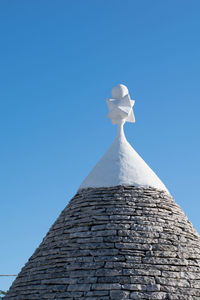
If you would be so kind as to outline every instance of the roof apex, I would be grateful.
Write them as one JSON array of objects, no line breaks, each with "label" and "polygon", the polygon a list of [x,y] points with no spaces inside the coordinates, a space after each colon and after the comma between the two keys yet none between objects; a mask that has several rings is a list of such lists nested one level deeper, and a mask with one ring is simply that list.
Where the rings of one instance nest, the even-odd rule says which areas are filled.
[{"label": "roof apex", "polygon": [[112,90],[112,97],[117,99],[107,99],[107,103],[109,111],[108,116],[112,121],[112,123],[118,125],[118,132],[115,140],[102,158],[82,183],[79,189],[94,187],[108,187],[122,185],[130,186],[132,185],[146,187],[153,187],[168,192],[165,186],[157,176],[131,146],[126,139],[124,134],[123,127],[126,121],[134,123],[135,119],[132,109],[135,101],[131,99],[127,87],[121,84],[116,86]]},{"label": "roof apex", "polygon": [[121,185],[130,186],[154,187],[154,188],[165,191],[169,193],[166,187],[158,177],[126,140],[123,129],[123,123],[118,128],[118,132],[116,138],[108,150],[105,154],[100,160],[82,183],[79,189],[87,188],[92,187],[109,187]]}]

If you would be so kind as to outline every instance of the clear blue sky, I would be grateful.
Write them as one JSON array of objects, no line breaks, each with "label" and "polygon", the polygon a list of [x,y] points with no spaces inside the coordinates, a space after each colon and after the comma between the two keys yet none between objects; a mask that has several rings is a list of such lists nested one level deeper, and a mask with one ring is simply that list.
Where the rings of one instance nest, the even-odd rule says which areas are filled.
[{"label": "clear blue sky", "polygon": [[[126,124],[125,129],[127,138],[131,144],[160,177],[199,232],[200,230],[200,198],[199,194],[200,142],[200,0],[195,0],[145,0],[84,0],[12,1],[1,0],[0,5],[0,124],[1,129],[0,166],[0,192],[1,206],[0,229],[0,274],[17,274],[31,255],[61,211],[76,192],[81,182],[106,150],[115,137],[116,129],[106,117],[107,111],[105,98],[111,96],[111,88],[119,82],[128,86],[132,98],[136,100],[135,109],[136,121],[134,125]],[[0,289],[7,289],[11,283],[11,279],[0,277]]]}]

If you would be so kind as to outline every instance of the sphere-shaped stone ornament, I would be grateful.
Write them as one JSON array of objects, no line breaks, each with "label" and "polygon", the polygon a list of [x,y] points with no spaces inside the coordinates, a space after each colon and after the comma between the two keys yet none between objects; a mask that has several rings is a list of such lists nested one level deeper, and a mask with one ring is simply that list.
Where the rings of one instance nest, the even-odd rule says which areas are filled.
[{"label": "sphere-shaped stone ornament", "polygon": [[123,97],[129,93],[128,90],[128,89],[125,85],[121,84],[116,85],[114,88],[113,86],[112,93],[112,97],[116,99]]}]

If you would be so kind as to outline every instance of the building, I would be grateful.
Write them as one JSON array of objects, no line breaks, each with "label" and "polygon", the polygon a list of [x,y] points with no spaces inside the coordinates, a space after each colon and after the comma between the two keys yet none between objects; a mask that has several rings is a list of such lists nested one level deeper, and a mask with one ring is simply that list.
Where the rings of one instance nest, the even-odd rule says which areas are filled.
[{"label": "building", "polygon": [[126,121],[134,122],[135,118],[132,110],[134,103],[130,98],[127,88],[121,84],[112,89],[112,99],[107,99],[110,117],[113,123],[118,125],[117,137],[103,157],[83,182],[76,194],[59,216],[39,246],[19,274],[4,299],[27,299],[42,299],[95,300],[150,299],[193,300],[200,299],[200,237],[181,209],[176,203],[163,183],[129,144],[124,135],[123,126]]}]

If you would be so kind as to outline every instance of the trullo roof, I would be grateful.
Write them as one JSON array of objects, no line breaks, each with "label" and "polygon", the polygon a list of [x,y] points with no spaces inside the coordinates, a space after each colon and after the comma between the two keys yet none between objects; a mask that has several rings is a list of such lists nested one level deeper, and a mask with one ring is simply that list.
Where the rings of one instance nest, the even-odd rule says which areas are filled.
[{"label": "trullo roof", "polygon": [[[131,111],[134,104],[128,95],[126,86],[120,85],[113,89],[113,99],[109,99],[109,116],[114,124],[119,124],[119,132],[118,137],[104,157],[83,183],[77,193],[62,212],[30,259],[22,269],[4,299],[17,300],[45,299],[92,300],[155,299],[172,300],[195,300],[200,299],[200,237],[181,209],[175,202],[163,184],[153,172],[135,152],[125,139],[122,130],[125,121],[135,122],[134,115]],[[102,179],[97,170],[106,177]],[[102,166],[107,168],[105,173]],[[97,185],[100,179],[102,184]]]}]

